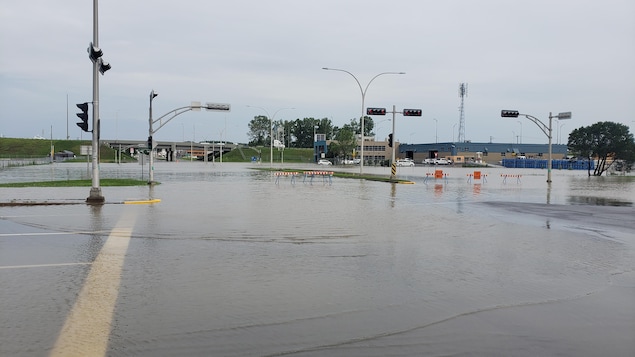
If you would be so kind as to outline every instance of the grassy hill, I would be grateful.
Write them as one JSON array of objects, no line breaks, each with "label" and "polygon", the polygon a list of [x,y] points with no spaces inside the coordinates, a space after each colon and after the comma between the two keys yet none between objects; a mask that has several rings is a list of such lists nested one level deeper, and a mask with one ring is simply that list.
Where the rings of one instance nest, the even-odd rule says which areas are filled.
[{"label": "grassy hill", "polygon": [[[24,158],[45,157],[50,155],[52,145],[54,152],[69,151],[74,153],[79,157],[81,145],[91,145],[91,140],[59,140],[39,139],[5,138],[0,138],[0,158]],[[270,160],[270,147],[241,147],[223,155],[223,162],[250,162],[252,157],[259,157],[264,163]],[[312,162],[313,158],[313,150],[310,148],[304,149],[288,148],[283,151],[279,151],[274,148],[273,153],[274,161],[280,161],[282,154],[285,162],[308,163]],[[102,144],[100,150],[101,162],[113,162],[116,156],[116,148],[111,148]],[[136,160],[125,153],[121,156],[123,162]],[[86,160],[81,158],[77,160]]]}]

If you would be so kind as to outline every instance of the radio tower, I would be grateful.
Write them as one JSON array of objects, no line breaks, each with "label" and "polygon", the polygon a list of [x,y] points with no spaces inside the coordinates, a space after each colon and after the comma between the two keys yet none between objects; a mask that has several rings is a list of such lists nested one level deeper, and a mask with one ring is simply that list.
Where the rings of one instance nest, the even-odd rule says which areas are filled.
[{"label": "radio tower", "polygon": [[459,111],[460,109],[460,119],[458,135],[458,142],[465,142],[465,126],[464,103],[464,99],[467,95],[467,87],[468,87],[467,83],[461,83],[459,86],[459,96],[461,99],[460,106]]}]

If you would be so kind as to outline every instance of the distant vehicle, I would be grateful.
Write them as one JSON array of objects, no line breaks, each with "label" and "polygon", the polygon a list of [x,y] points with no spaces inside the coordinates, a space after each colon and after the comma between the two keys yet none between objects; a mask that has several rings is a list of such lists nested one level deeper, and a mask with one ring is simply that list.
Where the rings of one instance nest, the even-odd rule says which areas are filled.
[{"label": "distant vehicle", "polygon": [[444,158],[440,158],[435,160],[435,165],[450,165],[451,163],[452,162]]},{"label": "distant vehicle", "polygon": [[396,166],[409,166],[414,167],[415,165],[414,161],[410,159],[398,159],[400,160],[396,160]]},{"label": "distant vehicle", "polygon": [[351,165],[355,164],[355,161],[352,159],[344,159],[342,162],[342,164],[347,165]]},{"label": "distant vehicle", "polygon": [[434,165],[436,160],[437,159],[432,158],[429,158],[425,159],[421,162],[424,164]]},{"label": "distant vehicle", "polygon": [[319,165],[332,165],[332,163],[328,160],[324,159],[320,159],[317,163]]}]

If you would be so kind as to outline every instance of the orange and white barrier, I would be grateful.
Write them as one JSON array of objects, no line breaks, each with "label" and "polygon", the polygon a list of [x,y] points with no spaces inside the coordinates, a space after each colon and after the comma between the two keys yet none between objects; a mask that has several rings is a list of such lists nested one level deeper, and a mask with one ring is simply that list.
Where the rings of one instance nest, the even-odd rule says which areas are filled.
[{"label": "orange and white barrier", "polygon": [[427,178],[431,176],[434,177],[435,179],[439,179],[444,178],[446,181],[447,183],[447,179],[449,175],[450,174],[445,173],[444,175],[443,170],[435,170],[435,172],[433,173],[426,173],[426,178],[424,179],[424,183],[429,179]]},{"label": "orange and white barrier", "polygon": [[517,178],[517,183],[520,183],[522,175],[517,175],[505,174],[501,174],[501,176],[503,179],[503,183],[506,183],[508,177],[515,178]]},{"label": "orange and white barrier", "polygon": [[328,177],[329,184],[332,184],[332,177],[334,173],[333,171],[305,171],[304,174],[304,178],[303,182],[306,182],[306,178],[310,176],[310,183],[312,183],[314,177],[317,176],[322,176],[323,180],[323,182],[326,182],[326,178]]},{"label": "orange and white barrier", "polygon": [[482,174],[481,171],[475,171],[471,174],[467,174],[468,178],[468,183],[472,181],[473,180],[482,180],[482,182],[487,182],[487,174]]},{"label": "orange and white barrier", "polygon": [[278,184],[279,182],[279,178],[282,176],[290,176],[291,178],[291,183],[294,184],[295,182],[295,177],[300,174],[297,172],[276,172],[275,171],[274,176],[276,176],[275,184]]}]

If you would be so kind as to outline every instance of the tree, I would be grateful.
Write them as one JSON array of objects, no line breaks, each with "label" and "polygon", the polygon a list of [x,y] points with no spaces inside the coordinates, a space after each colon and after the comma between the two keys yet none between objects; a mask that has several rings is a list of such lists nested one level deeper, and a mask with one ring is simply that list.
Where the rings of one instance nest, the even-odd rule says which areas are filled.
[{"label": "tree", "polygon": [[249,122],[248,126],[249,130],[248,135],[250,139],[249,144],[251,146],[268,146],[270,141],[270,121],[268,117],[260,115],[254,117],[254,119]]},{"label": "tree", "polygon": [[357,145],[356,135],[351,126],[349,125],[345,125],[341,129],[337,130],[337,133],[334,139],[335,141],[330,143],[329,148],[329,156],[333,157],[340,156],[345,158],[350,155],[352,156],[353,151]]},{"label": "tree", "polygon": [[626,160],[631,163],[635,156],[635,141],[627,126],[622,124],[611,122],[599,122],[589,126],[576,129],[570,133],[568,140],[568,148],[577,156],[585,157],[589,160],[588,175],[591,176],[591,160],[596,159],[597,163],[593,173],[594,176],[600,176],[617,160]]}]

